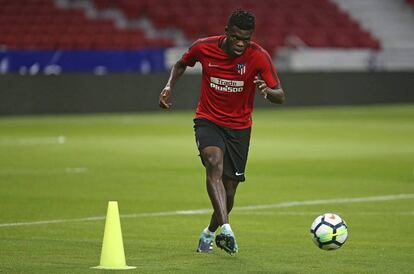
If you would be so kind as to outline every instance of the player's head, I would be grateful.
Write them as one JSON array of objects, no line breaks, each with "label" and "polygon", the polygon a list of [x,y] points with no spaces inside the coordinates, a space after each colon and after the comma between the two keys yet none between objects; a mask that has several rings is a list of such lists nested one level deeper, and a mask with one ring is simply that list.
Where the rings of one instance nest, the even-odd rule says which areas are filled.
[{"label": "player's head", "polygon": [[228,51],[232,54],[237,56],[242,55],[247,48],[250,44],[250,41],[255,28],[255,19],[254,15],[249,12],[244,10],[238,9],[229,16],[227,25],[225,28],[227,38],[226,43],[227,43]]},{"label": "player's head", "polygon": [[254,31],[255,27],[255,16],[249,12],[241,9],[237,9],[229,16],[227,26],[228,28],[235,26],[242,30],[250,31]]}]

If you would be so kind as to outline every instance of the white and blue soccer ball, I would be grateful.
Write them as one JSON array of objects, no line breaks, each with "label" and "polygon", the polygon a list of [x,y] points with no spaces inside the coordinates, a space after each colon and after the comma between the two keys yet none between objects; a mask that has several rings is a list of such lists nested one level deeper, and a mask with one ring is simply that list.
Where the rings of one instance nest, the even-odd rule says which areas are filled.
[{"label": "white and blue soccer ball", "polygon": [[324,250],[335,250],[341,247],[346,241],[348,237],[348,228],[346,223],[339,215],[332,213],[326,213],[317,217],[314,221],[311,226],[310,232],[312,237],[313,242],[320,248]]}]

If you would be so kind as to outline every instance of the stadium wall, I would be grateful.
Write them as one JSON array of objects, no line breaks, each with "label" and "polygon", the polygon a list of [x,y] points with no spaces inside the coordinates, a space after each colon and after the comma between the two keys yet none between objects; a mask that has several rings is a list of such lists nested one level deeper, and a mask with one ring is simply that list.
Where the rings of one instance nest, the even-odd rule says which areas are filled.
[{"label": "stadium wall", "polygon": [[[14,74],[0,75],[0,114],[4,115],[21,114],[62,113],[128,112],[158,110],[158,96],[169,75],[165,73],[144,75],[131,73],[129,74],[110,74],[98,76],[90,74],[65,74],[57,76],[36,75],[32,76],[22,76]],[[343,105],[393,103],[414,103],[414,72],[334,73],[297,72],[295,73],[279,73],[280,77],[287,94],[287,101],[286,106]],[[184,75],[175,88],[172,100],[175,109],[194,109],[198,98],[200,87],[200,75]],[[256,107],[270,107],[273,106],[261,98],[256,98]]]}]

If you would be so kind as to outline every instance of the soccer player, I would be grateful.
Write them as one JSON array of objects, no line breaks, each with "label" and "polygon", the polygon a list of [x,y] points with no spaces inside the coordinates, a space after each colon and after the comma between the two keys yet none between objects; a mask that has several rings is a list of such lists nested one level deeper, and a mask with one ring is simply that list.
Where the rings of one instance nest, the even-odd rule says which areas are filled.
[{"label": "soccer player", "polygon": [[[196,111],[194,122],[195,137],[202,163],[205,167],[207,191],[214,210],[209,225],[202,231],[197,251],[205,253],[212,251],[214,238],[217,246],[230,254],[238,252],[235,235],[229,223],[229,214],[233,206],[235,194],[239,183],[245,181],[245,169],[249,146],[252,122],[251,118],[256,88],[264,98],[273,103],[280,104],[284,102],[285,96],[269,54],[261,47],[251,40],[255,27],[255,17],[247,11],[241,10],[236,10],[229,16],[227,25],[225,29],[225,35],[208,37],[195,41],[178,62],[172,67],[169,79],[164,89],[160,92],[159,101],[160,107],[167,109],[171,107],[169,100],[173,88],[176,82],[185,71],[187,66],[193,67],[197,61],[202,64],[202,81],[201,94]],[[221,226],[221,232],[215,238],[215,231]]]}]

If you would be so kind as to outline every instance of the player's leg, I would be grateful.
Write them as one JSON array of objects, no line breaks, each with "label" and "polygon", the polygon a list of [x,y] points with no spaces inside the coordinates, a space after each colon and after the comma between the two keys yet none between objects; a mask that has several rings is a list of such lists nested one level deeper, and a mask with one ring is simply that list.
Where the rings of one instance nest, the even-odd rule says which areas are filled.
[{"label": "player's leg", "polygon": [[[220,216],[220,223],[223,223],[227,221],[227,210],[225,206],[226,202],[225,194],[225,190],[221,179],[223,171],[223,154],[225,150],[225,144],[222,133],[219,127],[213,123],[205,119],[195,119],[194,124],[195,134],[197,146],[200,153],[200,157],[205,168],[206,172],[206,187],[213,206],[214,211],[218,211],[217,216]],[[207,226],[201,233],[197,250],[197,252],[201,252],[206,253],[212,251],[215,235],[215,231],[209,231]]]},{"label": "player's leg", "polygon": [[[226,148],[226,152],[224,156],[224,162],[223,179],[226,189],[226,196],[228,209],[228,213],[233,208],[235,194],[239,182],[245,181],[245,177],[244,174],[246,165],[250,139],[250,129],[235,130],[227,128],[223,130],[226,136],[225,140]],[[217,245],[228,253],[231,254],[238,252],[238,248],[235,236],[230,226],[222,226],[221,233],[217,235],[215,240]]]},{"label": "player's leg", "polygon": [[[206,186],[213,208],[216,213],[216,222],[219,223],[224,224],[228,222],[226,202],[226,192],[222,182],[223,164],[223,152],[220,147],[212,146],[207,146],[199,152],[206,170]],[[201,232],[198,245],[197,252],[206,253],[210,252],[212,250],[215,233],[207,228]]]},{"label": "player's leg", "polygon": [[[226,192],[226,197],[227,213],[229,214],[233,208],[234,200],[237,188],[239,184],[239,181],[230,178],[226,176],[223,176],[222,179]],[[220,225],[217,220],[215,213],[213,213],[211,217],[210,223],[208,227],[208,231],[215,232]]]},{"label": "player's leg", "polygon": [[225,187],[226,191],[227,207],[228,214],[232,210],[234,203],[234,199],[238,185],[239,185],[239,181],[232,179],[226,176],[223,176],[223,183]]},{"label": "player's leg", "polygon": [[[227,253],[232,254],[238,252],[238,248],[235,236],[230,226],[224,225],[221,228],[221,234],[217,235],[215,240],[218,247],[225,250]],[[236,190],[239,183],[238,181],[230,178],[226,176],[223,176],[223,181],[226,191],[226,200],[227,210],[229,214],[233,207],[235,194],[236,194]],[[217,225],[216,230],[219,225],[216,218],[215,220],[213,215],[212,217],[210,225],[215,227]]]},{"label": "player's leg", "polygon": [[208,194],[212,204],[218,225],[222,225],[228,223],[228,219],[226,199],[226,190],[223,183],[222,179],[223,169],[223,152],[220,147],[213,146],[209,146],[201,150],[201,155],[206,171],[206,183]]},{"label": "player's leg", "polygon": [[[226,132],[227,136],[226,141],[226,150],[223,161],[223,174],[222,178],[224,186],[226,190],[227,209],[228,215],[232,209],[237,188],[240,182],[245,180],[244,172],[246,164],[250,138],[250,128],[245,130],[240,130],[236,131],[228,130]],[[218,228],[219,224],[215,213],[213,213],[210,221],[209,230],[214,231]]]}]

